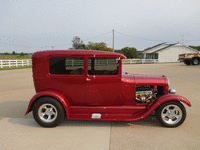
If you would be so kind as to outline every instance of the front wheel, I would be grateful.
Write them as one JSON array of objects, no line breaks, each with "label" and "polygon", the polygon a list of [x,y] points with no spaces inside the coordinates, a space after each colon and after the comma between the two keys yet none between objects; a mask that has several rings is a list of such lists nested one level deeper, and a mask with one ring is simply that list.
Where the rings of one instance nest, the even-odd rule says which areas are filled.
[{"label": "front wheel", "polygon": [[62,106],[58,100],[51,97],[41,97],[36,103],[33,108],[33,114],[34,118],[38,124],[44,127],[54,127],[61,123],[63,121],[64,117],[64,110]]},{"label": "front wheel", "polygon": [[166,127],[176,127],[181,125],[184,121],[186,117],[186,112],[185,108],[180,102],[176,101],[168,101],[170,102],[166,102],[160,105],[156,111],[156,117],[161,124]]}]

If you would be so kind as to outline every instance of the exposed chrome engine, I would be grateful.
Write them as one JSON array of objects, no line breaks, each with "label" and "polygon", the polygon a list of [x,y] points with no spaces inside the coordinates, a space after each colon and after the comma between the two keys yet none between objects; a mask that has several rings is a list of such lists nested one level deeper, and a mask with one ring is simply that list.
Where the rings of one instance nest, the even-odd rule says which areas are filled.
[{"label": "exposed chrome engine", "polygon": [[153,92],[151,91],[139,91],[137,92],[136,93],[136,100],[143,103],[151,102],[151,101],[153,98]]},{"label": "exposed chrome engine", "polygon": [[136,86],[136,102],[139,103],[147,103],[151,102],[157,97],[163,94],[163,87],[159,86]]}]

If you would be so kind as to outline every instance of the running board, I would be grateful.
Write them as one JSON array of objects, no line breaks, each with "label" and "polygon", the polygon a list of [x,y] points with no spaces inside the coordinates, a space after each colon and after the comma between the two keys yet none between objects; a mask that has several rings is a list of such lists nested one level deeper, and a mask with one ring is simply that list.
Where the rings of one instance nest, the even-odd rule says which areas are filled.
[{"label": "running board", "polygon": [[68,108],[68,112],[67,117],[69,120],[98,120],[113,121],[117,120],[118,121],[127,121],[131,119],[140,117],[144,112],[146,110],[146,106],[114,106],[98,107],[100,106],[94,107],[96,106],[88,107],[75,106],[71,106]]}]

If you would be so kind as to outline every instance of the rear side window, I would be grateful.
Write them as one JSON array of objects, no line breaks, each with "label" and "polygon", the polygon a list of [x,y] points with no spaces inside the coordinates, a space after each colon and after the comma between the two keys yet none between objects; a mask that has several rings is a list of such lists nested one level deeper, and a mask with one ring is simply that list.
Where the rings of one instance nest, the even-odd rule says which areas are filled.
[{"label": "rear side window", "polygon": [[59,74],[76,75],[83,75],[84,73],[84,58],[66,57],[68,58],[64,57],[54,57],[56,58],[51,58],[49,61],[49,68],[50,74]]},{"label": "rear side window", "polygon": [[89,58],[88,61],[88,74],[91,75],[118,75],[118,71],[119,65],[115,58]]}]

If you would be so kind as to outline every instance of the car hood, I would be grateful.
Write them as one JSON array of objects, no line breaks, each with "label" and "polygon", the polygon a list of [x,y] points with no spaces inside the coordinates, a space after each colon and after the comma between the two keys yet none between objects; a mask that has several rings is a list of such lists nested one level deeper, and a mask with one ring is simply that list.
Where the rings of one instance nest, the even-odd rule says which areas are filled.
[{"label": "car hood", "polygon": [[122,82],[124,82],[126,84],[132,84],[141,85],[145,85],[154,86],[152,85],[162,86],[168,84],[168,80],[166,76],[164,75],[160,76],[162,75],[158,76],[160,75],[146,75],[134,74],[126,73],[122,73]]}]

